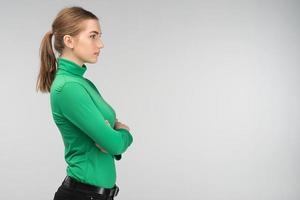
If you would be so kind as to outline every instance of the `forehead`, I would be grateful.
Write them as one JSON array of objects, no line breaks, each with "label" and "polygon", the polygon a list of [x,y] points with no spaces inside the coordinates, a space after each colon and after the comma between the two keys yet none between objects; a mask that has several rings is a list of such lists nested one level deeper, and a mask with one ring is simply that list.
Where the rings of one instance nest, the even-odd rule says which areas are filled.
[{"label": "forehead", "polygon": [[86,34],[88,34],[94,31],[95,31],[101,34],[101,30],[100,25],[98,20],[92,19],[87,19],[89,20],[85,20],[82,22],[83,30],[82,32]]}]

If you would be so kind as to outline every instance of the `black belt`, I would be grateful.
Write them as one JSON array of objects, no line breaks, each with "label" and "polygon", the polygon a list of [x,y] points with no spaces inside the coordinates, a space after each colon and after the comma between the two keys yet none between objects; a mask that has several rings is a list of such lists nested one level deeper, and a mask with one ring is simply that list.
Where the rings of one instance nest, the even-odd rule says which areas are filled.
[{"label": "black belt", "polygon": [[92,192],[103,195],[103,194],[109,197],[112,197],[117,196],[119,189],[120,188],[116,185],[112,188],[106,188],[90,185],[91,184],[82,183],[71,177],[67,175],[62,183],[62,185],[68,188],[73,189],[85,191]]}]

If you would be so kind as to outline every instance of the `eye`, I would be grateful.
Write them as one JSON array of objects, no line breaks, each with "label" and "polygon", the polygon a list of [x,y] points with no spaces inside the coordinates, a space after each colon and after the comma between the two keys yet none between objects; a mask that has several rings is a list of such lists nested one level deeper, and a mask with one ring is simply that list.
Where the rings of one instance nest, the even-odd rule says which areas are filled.
[{"label": "eye", "polygon": [[96,37],[95,33],[94,35],[92,35],[89,37],[95,39]]}]

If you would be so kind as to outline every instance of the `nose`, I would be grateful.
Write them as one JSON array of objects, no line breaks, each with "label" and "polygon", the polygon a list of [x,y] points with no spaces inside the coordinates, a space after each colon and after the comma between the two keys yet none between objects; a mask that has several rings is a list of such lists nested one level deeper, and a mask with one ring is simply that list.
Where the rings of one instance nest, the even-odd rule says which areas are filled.
[{"label": "nose", "polygon": [[101,39],[99,38],[97,45],[98,48],[100,49],[104,48],[104,45]]}]

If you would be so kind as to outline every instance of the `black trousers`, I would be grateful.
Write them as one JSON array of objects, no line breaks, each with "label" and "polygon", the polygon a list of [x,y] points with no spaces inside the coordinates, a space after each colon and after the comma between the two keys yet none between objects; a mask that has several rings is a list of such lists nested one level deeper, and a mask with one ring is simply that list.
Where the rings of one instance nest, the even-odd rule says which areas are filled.
[{"label": "black trousers", "polygon": [[101,195],[96,193],[86,192],[76,190],[67,188],[62,185],[61,185],[55,193],[54,198],[53,200],[113,200],[113,197],[106,197],[105,195]]}]

